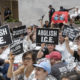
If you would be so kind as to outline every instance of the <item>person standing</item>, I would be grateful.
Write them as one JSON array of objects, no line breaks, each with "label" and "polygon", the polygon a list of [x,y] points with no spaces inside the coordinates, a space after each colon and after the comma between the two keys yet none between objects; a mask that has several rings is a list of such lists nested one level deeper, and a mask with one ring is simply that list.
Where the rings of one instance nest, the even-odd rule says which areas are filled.
[{"label": "person standing", "polygon": [[55,9],[51,6],[53,5],[49,5],[49,10],[50,8],[49,13],[49,23],[51,23],[51,19],[53,14],[55,11]]},{"label": "person standing", "polygon": [[60,6],[60,10],[58,11],[65,11],[69,12],[70,10],[75,9],[75,7],[67,9],[66,9],[62,6]]},{"label": "person standing", "polygon": [[4,12],[4,19],[5,21],[9,19],[10,19],[11,14],[11,10],[8,8],[6,8]]}]

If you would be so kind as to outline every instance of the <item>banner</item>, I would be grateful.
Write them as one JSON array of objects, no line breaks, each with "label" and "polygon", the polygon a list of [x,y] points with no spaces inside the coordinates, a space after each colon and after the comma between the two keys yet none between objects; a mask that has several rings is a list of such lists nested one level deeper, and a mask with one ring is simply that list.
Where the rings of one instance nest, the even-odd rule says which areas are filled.
[{"label": "banner", "polygon": [[8,45],[12,43],[12,40],[10,35],[10,31],[8,25],[3,25],[5,26],[0,27],[0,47],[3,46],[4,46]]},{"label": "banner", "polygon": [[57,29],[47,29],[37,28],[36,37],[36,43],[45,43],[54,44],[58,44],[58,42],[59,30]]},{"label": "banner", "polygon": [[21,35],[26,36],[27,35],[27,31],[26,26],[19,26],[21,27],[13,28],[13,37],[16,38],[20,37]]},{"label": "banner", "polygon": [[64,37],[68,36],[69,38],[69,40],[74,41],[75,38],[79,32],[80,31],[76,28],[66,25],[65,24],[62,32],[62,34]]},{"label": "banner", "polygon": [[13,54],[16,55],[20,54],[24,52],[23,49],[23,42],[19,40],[14,41],[10,46],[10,49]]},{"label": "banner", "polygon": [[54,12],[54,13],[52,17],[52,21],[54,24],[57,23],[67,23],[68,21],[68,12],[58,11]]}]

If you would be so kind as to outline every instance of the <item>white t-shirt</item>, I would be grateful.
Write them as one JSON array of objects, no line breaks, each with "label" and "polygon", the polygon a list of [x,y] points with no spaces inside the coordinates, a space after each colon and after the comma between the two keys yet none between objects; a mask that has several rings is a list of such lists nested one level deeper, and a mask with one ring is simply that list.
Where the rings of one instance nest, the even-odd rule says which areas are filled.
[{"label": "white t-shirt", "polygon": [[[32,71],[28,78],[25,76],[25,71],[24,69],[24,73],[16,76],[15,77],[13,73],[13,78],[12,76],[11,80],[16,80],[17,77],[17,80],[36,80],[35,75],[35,70]],[[21,76],[22,76],[22,77],[21,78]]]},{"label": "white t-shirt", "polygon": [[36,48],[36,43],[31,43],[33,42],[29,39],[27,39],[27,35],[23,41],[23,45],[24,51],[25,52],[29,50],[32,50]]},{"label": "white t-shirt", "polygon": [[72,56],[68,51],[66,47],[65,41],[63,44],[60,44],[60,43],[57,45],[56,45],[55,49],[61,52],[62,56],[62,60],[63,60],[67,61],[65,60],[69,58]]},{"label": "white t-shirt", "polygon": [[70,14],[70,18],[75,17],[79,14],[80,14],[80,10],[77,10],[79,11],[72,14]]},{"label": "white t-shirt", "polygon": [[35,71],[34,69],[28,78],[24,75],[24,80],[36,80],[35,77]]}]

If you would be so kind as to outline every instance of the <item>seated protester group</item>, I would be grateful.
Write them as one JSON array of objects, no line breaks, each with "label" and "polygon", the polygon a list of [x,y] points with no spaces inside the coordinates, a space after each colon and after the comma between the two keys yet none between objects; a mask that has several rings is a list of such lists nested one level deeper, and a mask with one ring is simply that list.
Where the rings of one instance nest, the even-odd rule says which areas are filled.
[{"label": "seated protester group", "polygon": [[14,57],[12,54],[10,57],[10,65],[8,71],[7,76],[13,80],[17,80],[14,78],[17,76],[19,76],[18,80],[39,80],[37,79],[42,80],[56,80],[56,78],[50,75],[49,75],[51,71],[51,65],[49,60],[44,58],[44,59],[39,60],[37,64],[35,64],[36,58],[35,60],[35,56],[32,51],[27,51],[29,52],[24,53],[22,58],[23,62],[23,65],[16,70],[17,71],[13,71],[12,67],[13,68]]},{"label": "seated protester group", "polygon": [[[1,73],[0,78],[0,80],[16,80],[17,77],[17,80],[80,80],[79,76],[73,77],[69,74],[66,78],[66,76],[61,76],[63,75],[69,71],[67,66],[68,58],[69,60],[72,56],[76,59],[74,60],[80,61],[80,35],[77,39],[78,50],[76,51],[71,49],[69,45],[69,41],[67,37],[65,39],[62,35],[62,32],[59,33],[59,43],[58,45],[54,44],[47,44],[43,43],[41,44],[41,48],[38,52],[38,53],[36,52],[35,54],[35,49],[34,51],[30,51],[33,50],[36,46],[36,30],[38,26],[34,25],[33,24],[33,28],[32,26],[28,27],[26,31],[27,31],[27,36],[23,37],[23,45],[24,53],[22,57],[18,56],[20,57],[20,60],[22,60],[22,64],[16,69],[18,70],[14,70],[15,65],[14,67],[15,60],[16,60],[14,55],[10,54],[9,59],[9,60],[6,60],[7,58],[8,59],[8,56],[10,52],[10,47],[8,46],[0,48],[0,75]],[[59,26],[60,30],[60,32],[63,28],[64,26],[63,22],[62,24],[60,23],[61,24],[56,24],[52,23],[56,26],[50,27],[52,26],[51,19],[52,16],[55,11],[56,10],[52,8],[52,5],[50,5],[49,8],[50,8],[49,17],[49,21],[46,20],[44,24],[43,25],[43,20],[44,19],[40,20],[41,24],[41,28],[48,28],[46,29],[53,28],[58,28]],[[66,9],[61,6],[60,9],[60,11],[67,11],[67,12],[72,9],[74,8],[68,9]],[[38,59],[39,60],[36,65],[36,61]],[[37,58],[36,60],[36,55],[37,55]],[[5,58],[5,60],[4,61],[4,59],[1,58]],[[80,69],[78,68],[80,67],[76,68],[76,69]],[[74,61],[72,64],[75,63]],[[4,52],[4,54],[1,53]],[[6,56],[5,54],[6,52]],[[47,58],[44,58],[45,57]],[[63,61],[64,60],[66,61]]]},{"label": "seated protester group", "polygon": [[[35,54],[34,55],[32,51],[28,51],[23,54],[22,59],[23,60],[23,65],[17,69],[16,71],[13,71],[12,67],[13,68],[13,63],[14,63],[14,56],[12,55],[10,56],[10,64],[7,75],[9,78],[12,78],[12,80],[15,80],[15,78],[16,76],[19,76],[19,79],[18,80],[31,80],[35,78],[35,74],[34,73],[35,73],[34,67],[33,67],[33,64],[35,64],[36,60]],[[20,76],[19,75],[20,75]]]}]

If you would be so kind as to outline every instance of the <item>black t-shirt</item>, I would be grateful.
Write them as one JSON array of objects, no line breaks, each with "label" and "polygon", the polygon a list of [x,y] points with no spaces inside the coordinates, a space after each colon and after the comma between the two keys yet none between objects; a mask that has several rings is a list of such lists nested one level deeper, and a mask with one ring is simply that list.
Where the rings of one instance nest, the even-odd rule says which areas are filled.
[{"label": "black t-shirt", "polygon": [[74,55],[72,55],[76,58],[74,59],[80,61],[80,56],[79,56],[77,51],[74,51]]},{"label": "black t-shirt", "polygon": [[67,65],[66,66],[65,62],[60,62],[58,63],[57,63],[53,65],[52,65],[51,69],[51,73],[50,74],[54,76],[56,78],[58,79],[56,80],[60,80],[60,76],[63,75],[63,74],[68,72]]},{"label": "black t-shirt", "polygon": [[5,10],[4,15],[5,16],[10,15],[11,14],[11,10]]},{"label": "black t-shirt", "polygon": [[49,12],[49,17],[53,17],[52,16],[55,11],[55,9],[53,7]]},{"label": "black t-shirt", "polygon": [[11,10],[5,10],[4,14],[5,20],[9,19],[9,18],[11,14]]},{"label": "black t-shirt", "polygon": [[50,28],[50,24],[48,25],[44,24],[43,27],[44,28]]},{"label": "black t-shirt", "polygon": [[63,9],[58,10],[61,11],[67,11],[68,13],[69,9],[67,9],[63,8]]},{"label": "black t-shirt", "polygon": [[[44,48],[43,51],[43,55],[44,53],[43,58],[47,55],[49,54],[48,48]],[[55,48],[53,51],[57,51]]]}]

